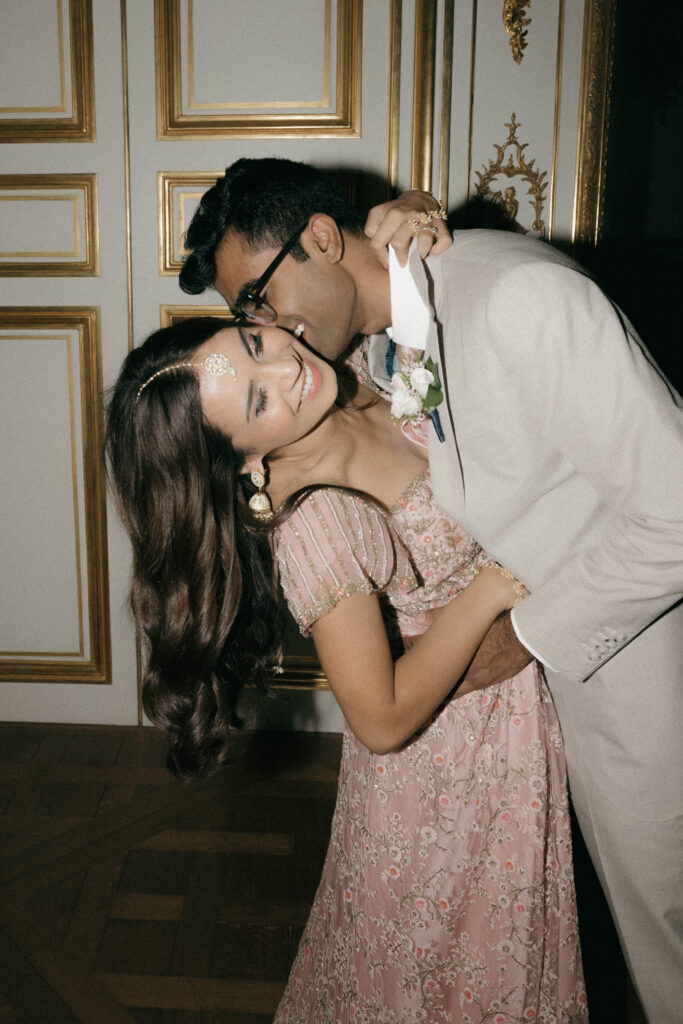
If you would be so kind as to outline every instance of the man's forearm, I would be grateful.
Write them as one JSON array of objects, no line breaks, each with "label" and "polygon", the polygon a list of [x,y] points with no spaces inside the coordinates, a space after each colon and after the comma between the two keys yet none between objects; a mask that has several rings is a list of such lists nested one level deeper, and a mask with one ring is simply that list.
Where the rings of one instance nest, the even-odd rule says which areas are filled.
[{"label": "man's forearm", "polygon": [[533,660],[533,655],[520,642],[515,631],[508,611],[494,621],[477,651],[466,673],[465,677],[456,692],[456,697],[496,684],[514,676]]}]

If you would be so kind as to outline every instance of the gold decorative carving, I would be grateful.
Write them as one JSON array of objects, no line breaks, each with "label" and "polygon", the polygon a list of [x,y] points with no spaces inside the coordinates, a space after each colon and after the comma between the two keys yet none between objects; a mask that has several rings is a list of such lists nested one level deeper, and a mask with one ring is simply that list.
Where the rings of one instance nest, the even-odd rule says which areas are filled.
[{"label": "gold decorative carving", "polygon": [[505,124],[509,129],[509,136],[502,147],[494,143],[494,147],[497,152],[497,160],[489,160],[488,167],[484,166],[483,171],[474,172],[479,180],[475,187],[476,194],[482,198],[487,197],[499,206],[515,229],[523,233],[528,231],[517,220],[519,206],[516,188],[513,184],[493,192],[491,186],[500,175],[512,181],[518,178],[529,185],[526,194],[532,197],[529,201],[536,214],[530,230],[539,232],[541,239],[546,237],[546,226],[542,216],[547,185],[547,172],[534,169],[535,159],[527,161],[523,152],[529,143],[521,143],[516,136],[516,131],[523,126],[516,121],[516,116],[513,111],[510,122]]},{"label": "gold decorative carving", "polygon": [[101,453],[102,431],[100,397],[102,392],[100,318],[99,307],[0,307],[0,327],[3,331],[32,332],[38,336],[58,332],[75,332],[78,338],[80,377],[80,386],[76,386],[76,402],[80,397],[80,406],[87,573],[89,658],[50,660],[44,654],[18,658],[16,652],[0,660],[0,681],[76,683],[111,683],[111,661],[105,484]]},{"label": "gold decorative carving", "polygon": [[[71,82],[71,112],[63,117],[49,118],[36,116],[0,119],[0,141],[16,143],[55,141],[88,142],[95,141],[95,109],[94,84],[92,0],[69,0],[69,25],[71,60],[69,69]],[[61,33],[61,3],[57,9]]]},{"label": "gold decorative carving", "polygon": [[525,12],[530,4],[530,0],[504,0],[502,19],[509,37],[509,41],[515,63],[519,65],[523,58],[523,52],[526,47],[527,26],[531,23],[531,17],[525,17]]},{"label": "gold decorative carving", "polygon": [[605,169],[608,134],[608,119],[612,79],[616,0],[585,0],[582,66],[572,240],[576,249],[585,246],[595,246],[600,240],[604,207]]},{"label": "gold decorative carving", "polygon": [[[74,208],[74,252],[50,253],[0,252],[0,276],[99,276],[100,271],[97,192],[97,174],[35,174],[31,175],[0,175],[0,192],[28,192],[27,196],[12,196],[0,194],[0,201],[16,201],[32,199],[49,200],[67,199],[72,201]],[[81,257],[79,242],[81,228],[79,222],[77,197],[70,193],[81,191],[84,223],[85,250]],[[45,258],[49,256],[80,257],[58,260]],[[30,260],[17,258],[26,256],[44,257]]]},{"label": "gold decorative carving", "polygon": [[[155,0],[157,92],[157,134],[159,139],[187,138],[324,137],[360,137],[361,113],[361,26],[362,0],[337,0],[336,51],[336,111],[276,112],[288,104],[274,100],[269,112],[249,113],[218,113],[217,109],[228,104],[218,103],[212,113],[183,113],[183,76],[181,54],[180,0]],[[199,109],[196,101],[193,109]]]}]

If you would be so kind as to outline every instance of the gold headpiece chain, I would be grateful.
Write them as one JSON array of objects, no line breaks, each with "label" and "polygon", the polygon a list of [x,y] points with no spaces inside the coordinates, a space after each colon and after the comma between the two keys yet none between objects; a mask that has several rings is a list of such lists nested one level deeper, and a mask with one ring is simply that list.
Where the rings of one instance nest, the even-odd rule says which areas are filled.
[{"label": "gold headpiece chain", "polygon": [[158,377],[180,368],[193,367],[203,368],[209,373],[215,376],[221,376],[228,372],[235,380],[237,376],[237,371],[225,354],[217,353],[212,353],[203,360],[199,361],[180,362],[164,367],[153,374],[142,384],[137,393],[136,400],[137,405],[142,393],[148,385]]}]

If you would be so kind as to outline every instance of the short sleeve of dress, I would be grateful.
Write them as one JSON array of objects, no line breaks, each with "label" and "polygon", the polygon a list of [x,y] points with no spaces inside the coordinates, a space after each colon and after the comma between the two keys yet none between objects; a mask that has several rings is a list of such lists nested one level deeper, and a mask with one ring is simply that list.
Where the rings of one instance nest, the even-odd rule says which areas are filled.
[{"label": "short sleeve of dress", "polygon": [[308,635],[311,626],[344,598],[357,593],[377,593],[398,577],[404,587],[415,587],[417,581],[407,552],[381,509],[361,497],[336,489],[319,489],[307,496],[287,520],[275,532],[274,539],[281,586],[290,610],[302,633]]}]

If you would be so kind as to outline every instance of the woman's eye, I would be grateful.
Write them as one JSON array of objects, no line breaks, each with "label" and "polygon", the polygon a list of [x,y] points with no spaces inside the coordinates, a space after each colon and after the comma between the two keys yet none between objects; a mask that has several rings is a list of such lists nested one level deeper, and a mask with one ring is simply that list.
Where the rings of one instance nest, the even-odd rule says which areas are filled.
[{"label": "woman's eye", "polygon": [[257,400],[255,408],[255,415],[257,416],[261,413],[265,411],[267,403],[267,394],[264,388],[259,388]]},{"label": "woman's eye", "polygon": [[250,333],[249,337],[252,343],[254,355],[256,358],[260,358],[263,352],[263,348],[262,335],[257,332],[255,333]]}]

